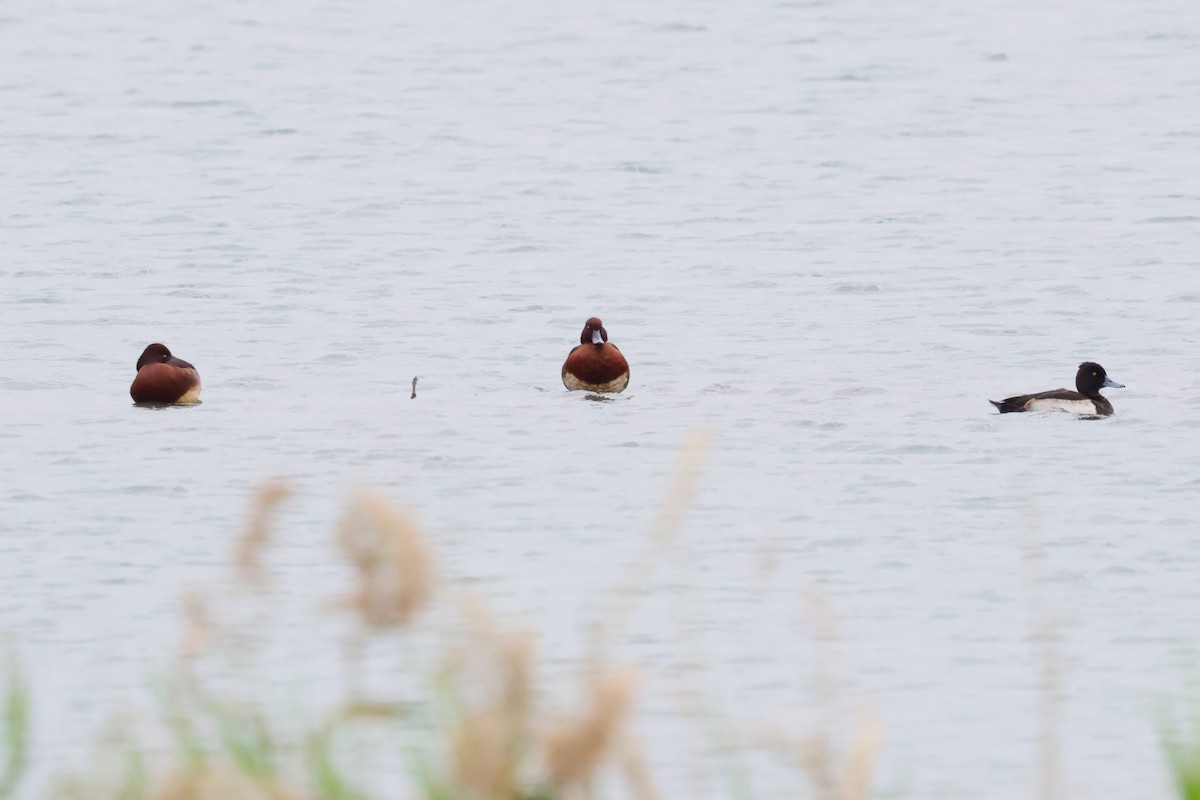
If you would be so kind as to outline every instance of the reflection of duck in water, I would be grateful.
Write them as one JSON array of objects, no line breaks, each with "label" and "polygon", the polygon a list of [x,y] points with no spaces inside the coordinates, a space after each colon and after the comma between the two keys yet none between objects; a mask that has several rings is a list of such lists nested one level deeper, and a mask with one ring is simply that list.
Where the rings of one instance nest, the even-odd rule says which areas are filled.
[{"label": "reflection of duck in water", "polygon": [[146,347],[137,364],[137,373],[129,392],[136,403],[188,404],[198,403],[201,386],[197,370],[193,365],[173,356],[165,344],[153,343]]},{"label": "reflection of duck in water", "polygon": [[629,383],[630,373],[627,361],[616,346],[608,342],[608,335],[599,318],[594,317],[587,320],[580,337],[580,344],[572,349],[563,365],[561,374],[564,385],[569,390],[582,390],[601,393],[614,393],[623,391]]}]

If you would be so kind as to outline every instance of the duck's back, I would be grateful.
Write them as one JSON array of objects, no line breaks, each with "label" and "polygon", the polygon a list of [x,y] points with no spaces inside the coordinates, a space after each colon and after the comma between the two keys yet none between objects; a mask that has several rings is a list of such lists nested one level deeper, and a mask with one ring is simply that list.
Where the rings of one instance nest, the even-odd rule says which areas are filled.
[{"label": "duck's back", "polygon": [[136,403],[181,403],[188,404],[198,402],[200,390],[199,376],[195,369],[185,362],[179,362],[187,365],[179,367],[169,363],[154,363],[148,364],[139,369],[131,386],[130,393]]}]

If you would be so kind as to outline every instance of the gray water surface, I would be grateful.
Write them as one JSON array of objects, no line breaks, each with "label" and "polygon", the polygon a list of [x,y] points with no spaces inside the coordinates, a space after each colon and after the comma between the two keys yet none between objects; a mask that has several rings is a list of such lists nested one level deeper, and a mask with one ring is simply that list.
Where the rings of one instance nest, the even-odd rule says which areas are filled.
[{"label": "gray water surface", "polygon": [[[433,537],[445,573],[538,627],[553,669],[568,675],[582,654],[583,630],[638,556],[688,432],[706,430],[712,442],[701,493],[620,648],[648,669],[639,727],[665,784],[683,797],[694,764],[671,732],[691,726],[668,692],[678,678],[696,679],[734,731],[774,722],[806,730],[819,704],[806,677],[823,663],[839,678],[850,709],[873,708],[886,736],[880,786],[906,798],[1027,798],[1036,792],[1044,630],[1059,642],[1061,768],[1070,797],[1169,797],[1155,709],[1182,701],[1200,638],[1200,400],[1200,261],[1200,4],[1178,0],[1088,4],[911,2],[407,3],[66,3],[6,5],[0,23],[0,155],[6,188],[0,286],[0,556],[6,566],[0,625],[18,645],[39,694],[37,752],[50,761],[93,740],[97,719],[140,692],[171,656],[184,586],[221,586],[228,547],[260,479],[285,475],[301,493],[285,513],[279,556],[294,608],[312,608],[349,581],[328,541],[350,489],[368,483],[413,511]],[[1117,415],[1105,420],[995,414],[987,399],[1069,385],[1081,360],[1097,360],[1128,389],[1108,391]],[[630,389],[605,404],[562,390],[559,367],[588,315],[599,315],[633,367]],[[132,407],[126,392],[142,347],[160,340],[201,370],[202,406],[159,410]],[[280,651],[330,660],[299,621],[277,632]],[[826,643],[804,612],[806,594],[824,598],[838,642]],[[784,776],[768,769],[757,796],[795,796]]]}]

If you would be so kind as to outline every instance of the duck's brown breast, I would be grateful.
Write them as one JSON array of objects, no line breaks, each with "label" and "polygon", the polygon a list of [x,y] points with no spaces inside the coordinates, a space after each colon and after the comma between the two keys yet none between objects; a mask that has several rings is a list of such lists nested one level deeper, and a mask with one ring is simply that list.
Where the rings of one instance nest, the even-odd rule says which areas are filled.
[{"label": "duck's brown breast", "polygon": [[610,343],[600,345],[582,344],[574,348],[568,356],[562,368],[562,377],[564,385],[570,390],[582,390],[600,392],[621,392],[629,383],[629,367],[627,361],[616,346]]}]

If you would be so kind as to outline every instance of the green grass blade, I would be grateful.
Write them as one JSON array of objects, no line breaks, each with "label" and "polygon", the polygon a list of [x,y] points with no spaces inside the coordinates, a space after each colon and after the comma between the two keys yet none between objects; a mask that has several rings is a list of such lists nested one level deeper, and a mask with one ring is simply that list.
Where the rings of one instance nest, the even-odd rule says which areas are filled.
[{"label": "green grass blade", "polygon": [[3,746],[3,772],[0,776],[0,799],[12,796],[21,781],[27,766],[29,734],[30,693],[17,668],[10,668],[10,673],[4,707]]}]

